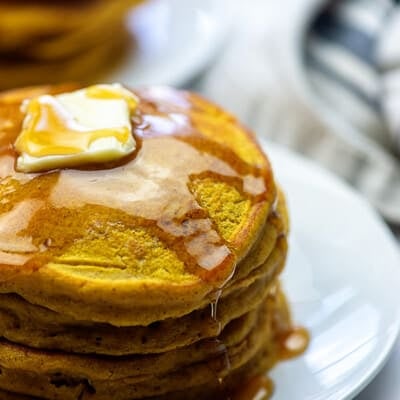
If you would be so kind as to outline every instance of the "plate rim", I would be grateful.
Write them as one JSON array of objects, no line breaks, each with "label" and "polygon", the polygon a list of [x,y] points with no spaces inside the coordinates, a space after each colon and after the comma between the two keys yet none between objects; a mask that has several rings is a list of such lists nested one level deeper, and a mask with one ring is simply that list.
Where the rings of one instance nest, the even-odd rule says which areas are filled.
[{"label": "plate rim", "polygon": [[[400,277],[400,247],[388,226],[384,223],[383,219],[367,200],[355,189],[333,173],[310,159],[283,146],[272,142],[264,138],[258,137],[261,147],[266,154],[272,165],[276,175],[280,175],[276,172],[279,166],[274,166],[275,162],[275,158],[287,159],[288,158],[296,164],[301,164],[311,175],[316,173],[333,183],[340,191],[344,191],[347,195],[367,209],[370,214],[385,232],[385,240],[393,248],[393,252],[399,260],[399,269],[398,274]],[[400,337],[400,307],[399,307],[390,326],[391,329],[386,332],[385,341],[385,345],[380,348],[380,351],[373,363],[369,364],[365,372],[351,385],[347,384],[338,400],[348,400],[352,399],[363,391],[373,380],[383,368],[392,352],[397,339]],[[333,394],[329,394],[329,399],[331,399]]]}]

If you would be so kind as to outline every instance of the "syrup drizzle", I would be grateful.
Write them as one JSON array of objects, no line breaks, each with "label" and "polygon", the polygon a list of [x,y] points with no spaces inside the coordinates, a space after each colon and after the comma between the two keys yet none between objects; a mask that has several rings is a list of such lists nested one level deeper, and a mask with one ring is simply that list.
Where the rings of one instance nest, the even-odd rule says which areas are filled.
[{"label": "syrup drizzle", "polygon": [[218,337],[222,330],[222,324],[217,314],[218,310],[218,303],[223,290],[217,288],[210,296],[211,300],[210,304],[211,314],[210,316],[212,321],[218,326],[217,331],[213,340],[219,347],[219,349],[222,349],[222,359],[218,369],[215,370],[216,378],[218,382],[222,387],[224,380],[224,376],[228,375],[228,374],[231,369],[231,364],[228,350],[226,346]]},{"label": "syrup drizzle", "polygon": [[211,317],[213,321],[218,321],[217,314],[217,309],[219,300],[222,293],[222,291],[221,289],[217,289],[210,295],[211,303],[210,301],[211,313]]}]

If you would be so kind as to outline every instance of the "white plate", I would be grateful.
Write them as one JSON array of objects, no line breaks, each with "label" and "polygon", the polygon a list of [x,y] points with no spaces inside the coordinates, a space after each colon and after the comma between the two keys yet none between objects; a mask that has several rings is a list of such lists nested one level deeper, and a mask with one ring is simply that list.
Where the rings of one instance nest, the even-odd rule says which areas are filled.
[{"label": "white plate", "polygon": [[298,359],[280,364],[271,375],[276,384],[276,391],[273,400],[340,400],[353,398],[375,375],[383,365],[393,345],[399,330],[400,322],[400,258],[397,245],[389,231],[367,202],[334,176],[308,161],[288,151],[264,142],[265,151],[270,155],[278,181],[287,193],[292,225],[290,254],[284,277],[284,285],[292,305],[294,318],[300,324],[309,328],[312,338],[308,351]]},{"label": "white plate", "polygon": [[222,43],[225,37],[231,22],[231,7],[227,6],[227,0],[148,0],[142,5],[133,11],[128,19],[128,26],[132,34],[132,44],[124,63],[105,79],[111,82],[120,82],[130,86],[136,86],[154,84],[162,84],[180,86],[197,75],[205,67]]}]

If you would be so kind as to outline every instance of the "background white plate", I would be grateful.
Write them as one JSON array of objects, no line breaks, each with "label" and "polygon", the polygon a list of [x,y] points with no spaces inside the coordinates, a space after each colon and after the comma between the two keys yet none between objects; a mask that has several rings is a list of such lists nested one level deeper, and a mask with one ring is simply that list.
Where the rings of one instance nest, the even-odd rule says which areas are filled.
[{"label": "background white plate", "polygon": [[393,345],[399,330],[400,318],[400,258],[397,245],[387,228],[365,200],[332,175],[306,160],[288,151],[265,142],[264,148],[271,158],[277,179],[288,196],[292,227],[289,261],[284,276],[284,285],[292,305],[294,318],[298,323],[309,328],[312,338],[308,351],[298,359],[280,364],[271,375],[276,384],[276,391],[273,400],[339,400],[353,398],[375,375],[383,365]]},{"label": "background white plate", "polygon": [[196,76],[205,67],[222,43],[227,33],[232,20],[232,10],[227,0],[148,0],[131,14],[128,20],[128,26],[132,34],[132,44],[125,61],[106,80],[110,82],[120,82],[129,86],[136,86],[154,84],[163,84],[175,86],[180,86]]}]

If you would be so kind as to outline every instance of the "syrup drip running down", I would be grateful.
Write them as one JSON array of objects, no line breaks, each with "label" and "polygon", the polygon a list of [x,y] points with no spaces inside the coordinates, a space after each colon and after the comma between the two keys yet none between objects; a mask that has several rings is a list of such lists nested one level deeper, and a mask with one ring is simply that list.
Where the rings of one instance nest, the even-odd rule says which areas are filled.
[{"label": "syrup drip running down", "polygon": [[216,338],[217,341],[224,350],[222,354],[221,365],[221,369],[216,373],[217,380],[220,385],[222,385],[224,381],[224,376],[227,376],[231,370],[231,363],[228,350],[225,344],[221,341],[217,339]]},{"label": "syrup drip running down", "polygon": [[218,307],[218,302],[222,293],[222,289],[218,289],[213,292],[214,293],[210,296],[211,298],[210,306],[211,310],[211,320],[216,323],[217,323],[218,327],[218,332],[214,341],[219,345],[219,349],[223,349],[222,354],[221,352],[222,357],[221,364],[219,369],[215,371],[217,380],[220,385],[224,384],[223,383],[224,376],[228,375],[231,368],[231,364],[227,347],[221,340],[216,337],[221,333],[222,325],[217,315]]},{"label": "syrup drip running down", "polygon": [[210,303],[211,311],[211,317],[213,321],[218,321],[217,316],[217,309],[219,300],[222,293],[222,291],[221,289],[217,289],[212,293],[210,297],[211,301]]}]

